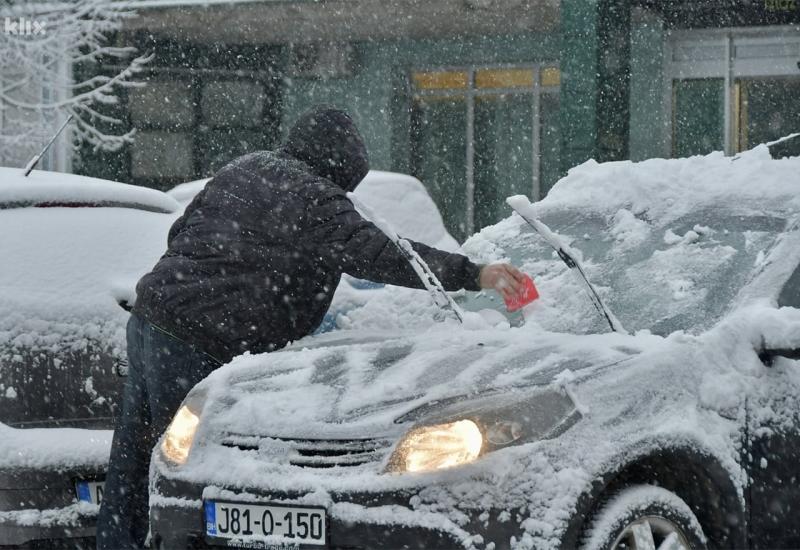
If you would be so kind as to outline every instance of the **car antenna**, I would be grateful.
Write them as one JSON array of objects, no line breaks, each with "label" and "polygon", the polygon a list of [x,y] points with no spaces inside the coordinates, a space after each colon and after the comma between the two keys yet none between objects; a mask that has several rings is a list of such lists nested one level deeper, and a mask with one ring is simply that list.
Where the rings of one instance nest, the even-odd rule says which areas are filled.
[{"label": "car antenna", "polygon": [[604,302],[592,284],[587,278],[580,262],[558,235],[551,230],[535,216],[531,202],[523,194],[506,198],[506,203],[515,211],[552,247],[578,280],[581,285],[586,289],[590,299],[597,310],[607,321],[612,331],[623,334],[629,334]]},{"label": "car antenna", "polygon": [[74,116],[73,114],[70,114],[61,126],[43,148],[41,152],[36,155],[29,161],[24,170],[24,177],[27,177],[38,163],[42,157],[47,151]]},{"label": "car antenna", "polygon": [[[353,195],[350,191],[347,196],[365,218],[373,223],[389,238],[412,267],[435,302],[440,308],[453,313],[460,323],[464,323],[464,313],[451,297],[445,290],[436,276],[425,262],[413,248],[409,241],[397,235],[388,223]],[[444,298],[444,304],[437,299],[437,295]]]}]

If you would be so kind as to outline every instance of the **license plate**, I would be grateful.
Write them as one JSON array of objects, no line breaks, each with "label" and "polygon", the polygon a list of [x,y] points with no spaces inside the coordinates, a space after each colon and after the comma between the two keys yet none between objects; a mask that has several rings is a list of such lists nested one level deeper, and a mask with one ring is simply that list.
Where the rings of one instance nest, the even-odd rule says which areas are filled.
[{"label": "license plate", "polygon": [[79,501],[98,505],[103,501],[104,481],[78,481],[76,484],[76,492]]},{"label": "license plate", "polygon": [[324,546],[326,542],[326,516],[324,508],[302,507],[277,504],[250,504],[215,501],[204,501],[206,536],[218,539],[234,539],[257,542],[262,541],[271,545],[278,544],[309,545]]}]

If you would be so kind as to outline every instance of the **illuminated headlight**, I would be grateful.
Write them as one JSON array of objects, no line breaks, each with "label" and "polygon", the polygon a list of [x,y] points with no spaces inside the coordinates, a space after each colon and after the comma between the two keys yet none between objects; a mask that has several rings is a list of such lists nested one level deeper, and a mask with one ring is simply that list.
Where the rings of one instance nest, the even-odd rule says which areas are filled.
[{"label": "illuminated headlight", "polygon": [[480,454],[483,444],[483,435],[477,425],[472,420],[462,420],[451,423],[420,427],[410,430],[397,446],[389,468],[396,471],[417,472],[436,470],[461,465],[474,461]]},{"label": "illuminated headlight", "polygon": [[475,397],[455,398],[422,406],[397,419],[397,423],[413,422],[418,423],[406,433],[399,442],[387,465],[387,472],[429,472],[467,464],[486,454],[505,447],[558,436],[580,419],[581,415],[568,395],[549,388],[530,387],[503,391],[497,390]]},{"label": "illuminated headlight", "polygon": [[204,394],[195,394],[187,397],[176,414],[163,436],[161,443],[161,450],[164,457],[173,464],[180,465],[185,464],[191,450],[200,420],[200,413],[205,398]]}]

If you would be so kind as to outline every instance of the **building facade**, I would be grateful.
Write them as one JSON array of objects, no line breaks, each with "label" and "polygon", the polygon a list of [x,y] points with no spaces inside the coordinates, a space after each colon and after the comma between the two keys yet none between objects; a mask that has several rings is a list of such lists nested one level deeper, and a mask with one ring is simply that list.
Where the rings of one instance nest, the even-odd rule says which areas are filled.
[{"label": "building facade", "polygon": [[350,111],[365,136],[374,168],[411,173],[424,182],[442,211],[448,228],[459,240],[508,214],[503,198],[519,192],[540,199],[566,170],[591,158],[602,161],[702,154],[718,149],[730,154],[800,130],[800,2],[785,0],[333,0],[241,0],[237,2],[143,0],[136,5],[139,14],[116,40],[155,54],[140,88],[128,91],[114,113],[137,131],[134,143],[121,153],[81,152],[79,167],[84,173],[161,188],[209,175],[240,153],[276,146],[293,120],[312,104],[327,103]]}]

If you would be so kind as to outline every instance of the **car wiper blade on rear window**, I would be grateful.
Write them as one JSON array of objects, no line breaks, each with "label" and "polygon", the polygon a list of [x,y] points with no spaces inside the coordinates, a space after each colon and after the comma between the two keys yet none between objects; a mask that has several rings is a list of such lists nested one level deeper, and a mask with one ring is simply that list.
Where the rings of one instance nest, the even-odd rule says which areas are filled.
[{"label": "car wiper blade on rear window", "polygon": [[609,325],[612,331],[624,334],[628,333],[617,318],[604,302],[595,288],[588,279],[579,260],[562,239],[537,218],[530,202],[523,194],[506,198],[507,204],[515,211],[552,247],[574,275],[581,285],[585,288],[590,299],[596,309]]},{"label": "car wiper blade on rear window", "polygon": [[356,198],[354,194],[350,192],[347,196],[364,217],[376,225],[393,243],[412,267],[425,288],[430,293],[433,300],[442,310],[452,313],[460,323],[464,323],[464,313],[449,294],[445,290],[436,276],[426,263],[413,248],[409,241],[397,235],[390,225],[362,202]]}]

